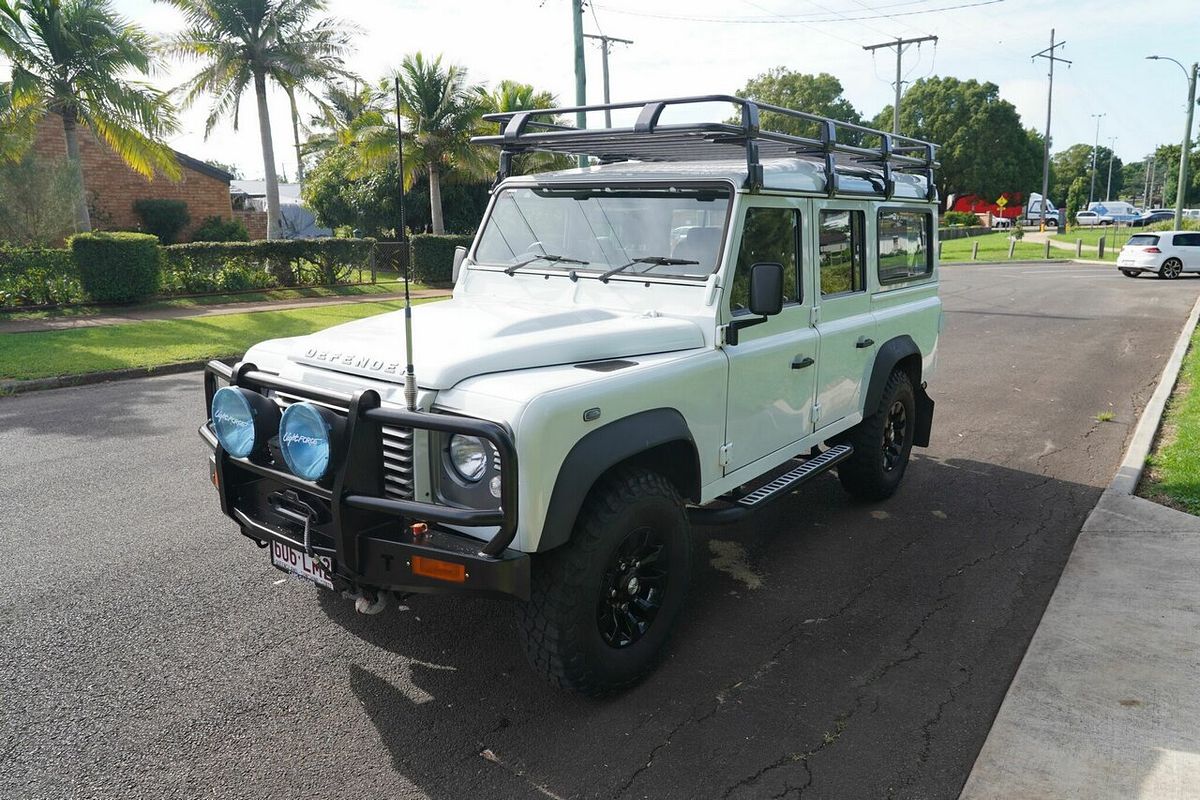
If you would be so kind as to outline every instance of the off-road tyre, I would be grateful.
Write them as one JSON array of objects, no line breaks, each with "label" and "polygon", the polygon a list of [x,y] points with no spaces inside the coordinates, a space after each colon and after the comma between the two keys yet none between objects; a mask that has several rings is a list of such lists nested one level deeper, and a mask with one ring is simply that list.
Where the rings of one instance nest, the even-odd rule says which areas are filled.
[{"label": "off-road tyre", "polygon": [[[874,501],[888,498],[897,490],[907,466],[916,428],[916,407],[914,389],[907,373],[897,368],[890,375],[874,412],[837,440],[851,444],[854,448],[853,454],[837,466],[838,477],[843,487],[851,494],[860,499]],[[902,419],[897,420],[897,412],[902,412]],[[902,431],[894,429],[898,421]]]},{"label": "off-road tyre", "polygon": [[1178,278],[1182,271],[1182,263],[1179,259],[1171,258],[1165,261],[1160,268],[1158,274],[1160,278],[1171,280]]},{"label": "off-road tyre", "polygon": [[1122,269],[1121,272],[1124,276],[1131,278],[1137,278],[1141,272],[1137,270]]},{"label": "off-road tyre", "polygon": [[[534,556],[530,601],[517,604],[517,628],[531,666],[554,684],[593,696],[617,692],[638,682],[657,665],[684,605],[691,571],[691,534],[683,502],[673,485],[663,476],[646,468],[622,468],[600,479],[583,504],[568,544],[547,553]],[[607,640],[619,606],[612,603],[614,580],[642,569],[647,575],[637,587],[646,594],[634,612],[643,613],[657,577],[651,577],[657,563],[665,573],[657,609],[647,627],[631,643],[614,645]],[[642,529],[650,529],[665,546],[654,557],[642,556],[637,567],[614,573],[616,563],[630,564],[629,537],[640,538]],[[631,603],[638,597],[626,594],[627,578],[619,595]]]}]

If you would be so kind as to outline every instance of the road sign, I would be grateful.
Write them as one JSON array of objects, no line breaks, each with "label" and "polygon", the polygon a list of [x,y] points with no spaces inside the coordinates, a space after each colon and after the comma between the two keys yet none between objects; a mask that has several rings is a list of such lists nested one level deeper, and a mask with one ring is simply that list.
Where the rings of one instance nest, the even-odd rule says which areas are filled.
[{"label": "road sign", "polygon": [[995,202],[995,204],[1002,209],[1008,204],[1008,199],[1004,196],[1000,196]]}]

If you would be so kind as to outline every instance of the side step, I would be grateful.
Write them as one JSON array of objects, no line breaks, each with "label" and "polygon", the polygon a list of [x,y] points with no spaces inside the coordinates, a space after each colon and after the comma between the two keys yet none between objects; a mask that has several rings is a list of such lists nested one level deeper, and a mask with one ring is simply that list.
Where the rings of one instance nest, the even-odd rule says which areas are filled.
[{"label": "side step", "polygon": [[780,475],[745,495],[736,499],[727,495],[715,501],[730,504],[715,508],[708,506],[687,508],[689,519],[693,524],[706,525],[728,524],[739,521],[754,511],[760,510],[772,501],[788,494],[798,486],[834,467],[854,453],[851,444],[839,444],[828,449],[816,456],[805,460],[794,468]]}]

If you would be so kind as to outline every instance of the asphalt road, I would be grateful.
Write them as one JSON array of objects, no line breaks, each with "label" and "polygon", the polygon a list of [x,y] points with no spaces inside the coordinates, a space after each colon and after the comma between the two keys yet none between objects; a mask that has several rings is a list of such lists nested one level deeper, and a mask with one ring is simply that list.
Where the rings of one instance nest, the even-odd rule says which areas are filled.
[{"label": "asphalt road", "polygon": [[702,531],[691,605],[663,666],[642,685],[619,697],[594,702],[547,688],[525,666],[506,603],[421,596],[379,617],[358,617],[347,603],[282,575],[218,513],[195,428],[203,413],[199,376],[176,376],[0,398],[0,539],[10,567],[0,595],[0,798],[326,798],[721,797],[954,798],[965,779],[1086,516],[1118,463],[1123,445],[1200,288],[1200,278],[1125,280],[1111,268],[1015,264],[944,267],[943,297],[948,311],[940,374],[930,388],[937,403],[933,447],[919,453],[898,496],[877,506],[850,503],[833,477],[823,478],[741,527]]}]

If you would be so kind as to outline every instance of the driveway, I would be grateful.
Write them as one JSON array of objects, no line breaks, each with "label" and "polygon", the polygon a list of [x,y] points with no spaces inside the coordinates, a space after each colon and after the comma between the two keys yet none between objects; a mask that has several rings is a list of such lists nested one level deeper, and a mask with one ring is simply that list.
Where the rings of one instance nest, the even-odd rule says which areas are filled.
[{"label": "driveway", "polygon": [[358,617],[347,602],[285,577],[218,512],[196,428],[204,413],[199,375],[166,377],[0,398],[0,539],[9,558],[9,576],[0,590],[0,796],[26,798],[222,797],[425,798],[957,797],[1083,522],[1107,481],[1200,286],[1200,279],[1125,279],[1111,268],[1016,263],[943,267],[947,319],[939,374],[929,389],[937,402],[933,447],[920,451],[899,494],[884,504],[853,504],[827,476],[740,527],[700,530],[699,561],[690,607],[663,666],[640,686],[616,698],[596,702],[549,689],[526,668],[506,603],[419,595],[378,617]]}]

